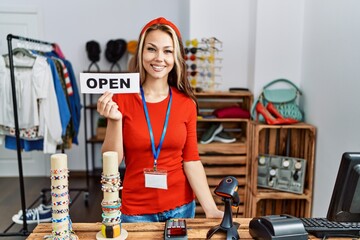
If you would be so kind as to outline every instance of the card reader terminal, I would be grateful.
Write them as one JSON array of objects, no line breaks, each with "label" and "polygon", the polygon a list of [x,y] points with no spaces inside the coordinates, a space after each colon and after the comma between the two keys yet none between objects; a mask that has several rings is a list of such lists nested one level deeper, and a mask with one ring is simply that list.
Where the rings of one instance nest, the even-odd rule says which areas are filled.
[{"label": "card reader terminal", "polygon": [[170,240],[181,240],[188,239],[187,236],[187,230],[186,223],[185,219],[170,219],[166,221],[165,226],[164,234],[165,236],[165,240],[169,239]]}]

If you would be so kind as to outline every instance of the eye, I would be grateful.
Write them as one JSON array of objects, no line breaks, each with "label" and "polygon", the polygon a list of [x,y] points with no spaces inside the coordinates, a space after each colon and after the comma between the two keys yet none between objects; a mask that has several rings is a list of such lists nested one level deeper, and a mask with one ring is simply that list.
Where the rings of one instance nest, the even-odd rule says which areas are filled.
[{"label": "eye", "polygon": [[171,50],[165,50],[164,52],[168,54],[172,54],[174,52]]},{"label": "eye", "polygon": [[151,52],[157,51],[156,50],[156,49],[152,47],[147,47],[147,50]]}]

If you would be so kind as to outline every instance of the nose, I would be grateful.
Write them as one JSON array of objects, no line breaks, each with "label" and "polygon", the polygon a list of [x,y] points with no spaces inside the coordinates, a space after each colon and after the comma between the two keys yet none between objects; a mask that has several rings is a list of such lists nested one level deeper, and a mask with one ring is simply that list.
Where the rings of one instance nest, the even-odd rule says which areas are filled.
[{"label": "nose", "polygon": [[158,61],[163,61],[164,59],[164,55],[161,51],[157,51],[156,53],[155,60]]}]

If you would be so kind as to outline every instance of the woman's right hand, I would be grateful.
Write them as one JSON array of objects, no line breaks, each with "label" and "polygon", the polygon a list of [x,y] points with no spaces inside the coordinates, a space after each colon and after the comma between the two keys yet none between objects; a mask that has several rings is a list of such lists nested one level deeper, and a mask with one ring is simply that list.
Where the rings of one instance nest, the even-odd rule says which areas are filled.
[{"label": "woman's right hand", "polygon": [[104,94],[100,96],[97,102],[97,110],[100,115],[109,119],[114,120],[119,120],[122,118],[122,114],[118,109],[118,105],[112,100],[113,94],[114,93],[109,92],[105,92]]}]

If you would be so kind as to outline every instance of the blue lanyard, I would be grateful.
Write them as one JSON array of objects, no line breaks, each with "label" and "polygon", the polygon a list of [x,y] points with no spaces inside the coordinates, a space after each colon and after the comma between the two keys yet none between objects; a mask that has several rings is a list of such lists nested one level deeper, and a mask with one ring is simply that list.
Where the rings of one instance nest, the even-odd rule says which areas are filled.
[{"label": "blue lanyard", "polygon": [[167,128],[170,112],[172,101],[172,92],[170,86],[169,89],[169,93],[170,97],[167,108],[165,121],[160,141],[157,149],[155,148],[155,144],[154,137],[153,133],[146,103],[143,89],[141,86],[140,89],[142,98],[143,106],[149,131],[152,149],[153,154],[154,158],[154,171],[158,170],[157,169],[157,160],[159,156],[161,148],[163,143]]}]

